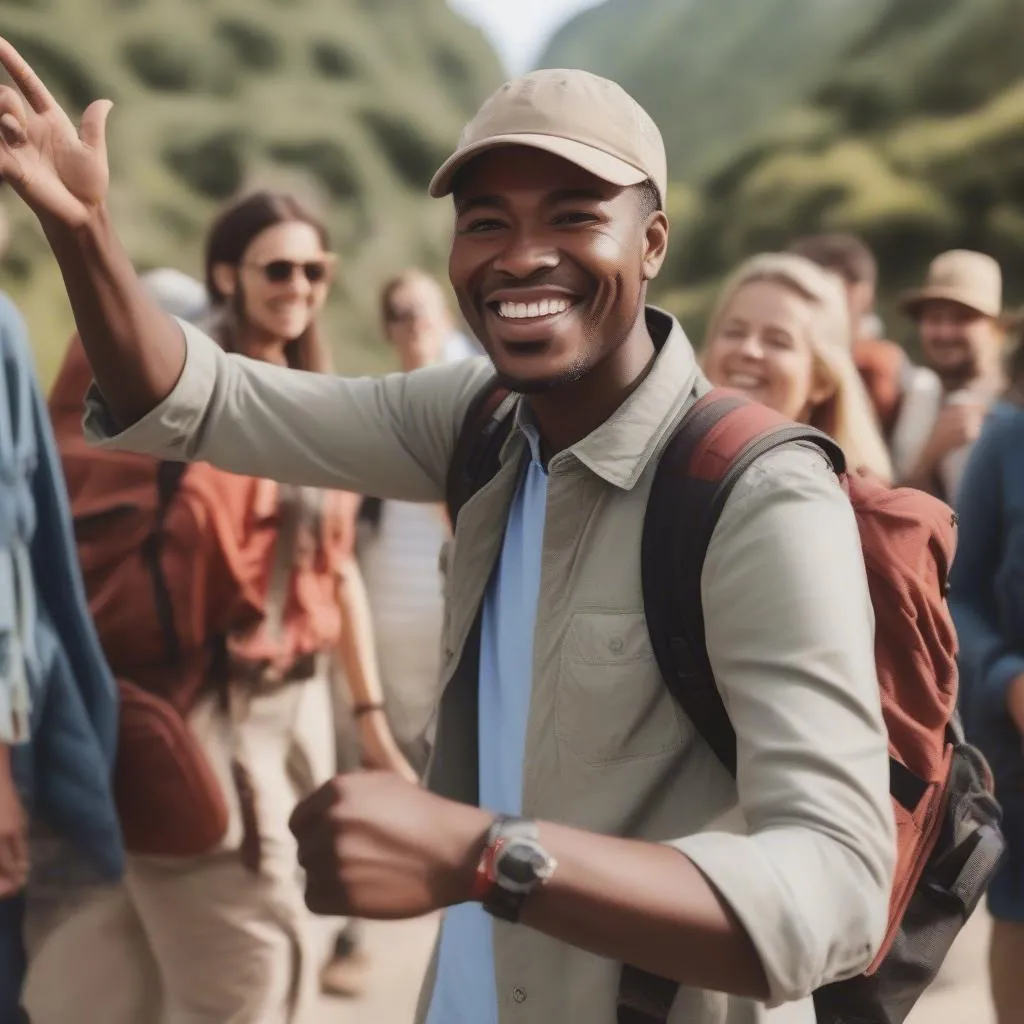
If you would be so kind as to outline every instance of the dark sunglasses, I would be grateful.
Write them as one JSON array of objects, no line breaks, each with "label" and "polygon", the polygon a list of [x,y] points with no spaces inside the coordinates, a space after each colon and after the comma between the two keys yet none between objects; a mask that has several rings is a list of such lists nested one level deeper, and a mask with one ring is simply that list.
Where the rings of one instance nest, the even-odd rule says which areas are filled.
[{"label": "dark sunglasses", "polygon": [[296,270],[304,274],[310,284],[320,283],[327,279],[333,264],[333,260],[325,259],[300,263],[288,260],[275,260],[262,264],[252,264],[263,273],[268,282],[275,283],[283,283],[292,280]]}]

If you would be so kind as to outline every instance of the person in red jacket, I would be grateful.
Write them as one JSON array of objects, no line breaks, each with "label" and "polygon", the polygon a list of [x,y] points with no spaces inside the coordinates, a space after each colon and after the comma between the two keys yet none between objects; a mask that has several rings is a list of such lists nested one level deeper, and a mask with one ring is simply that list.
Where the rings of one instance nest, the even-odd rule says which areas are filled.
[{"label": "person in red jacket", "polygon": [[[346,673],[364,762],[416,779],[388,729],[377,673],[368,607],[353,550],[356,495],[283,484],[199,465],[186,470],[164,517],[160,560],[182,649],[203,652],[218,640],[224,648],[221,672],[203,657],[196,672],[168,671],[162,647],[152,639],[152,573],[130,570],[139,559],[125,558],[107,572],[101,555],[131,529],[122,516],[115,535],[80,529],[77,538],[92,609],[108,659],[118,676],[171,697],[191,686],[191,699],[177,701],[227,804],[226,832],[212,850],[187,857],[135,846],[125,885],[77,907],[61,902],[59,919],[33,951],[26,1002],[30,1014],[42,1020],[67,1020],[86,990],[95,1016],[111,1023],[168,1018],[204,1023],[289,1024],[303,1020],[317,994],[317,976],[326,944],[304,906],[294,840],[286,825],[296,803],[335,772],[335,709],[332,664],[336,656]],[[217,219],[208,238],[206,284],[212,310],[204,319],[223,348],[254,361],[322,373],[330,368],[317,320],[330,286],[334,262],[323,226],[291,196],[258,192],[233,204]],[[91,374],[76,338],[50,400],[73,505],[132,494],[123,456],[99,452],[81,436],[82,402]],[[74,946],[82,929],[94,929],[93,956],[79,968]],[[102,984],[105,969],[137,978],[134,986]],[[180,514],[201,491],[207,497],[194,516]],[[77,391],[65,381],[78,359]],[[147,465],[143,482],[154,492],[153,467]],[[154,673],[140,672],[140,665],[160,663]],[[120,806],[129,838],[128,807]]]}]

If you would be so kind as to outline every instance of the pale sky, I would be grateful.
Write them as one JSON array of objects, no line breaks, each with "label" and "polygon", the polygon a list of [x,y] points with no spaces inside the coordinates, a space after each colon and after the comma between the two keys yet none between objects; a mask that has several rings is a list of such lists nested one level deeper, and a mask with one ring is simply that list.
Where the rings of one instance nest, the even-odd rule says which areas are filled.
[{"label": "pale sky", "polygon": [[553,33],[569,18],[583,9],[597,5],[602,0],[448,0],[449,6],[483,29],[498,52],[510,74],[518,74],[530,70]]}]

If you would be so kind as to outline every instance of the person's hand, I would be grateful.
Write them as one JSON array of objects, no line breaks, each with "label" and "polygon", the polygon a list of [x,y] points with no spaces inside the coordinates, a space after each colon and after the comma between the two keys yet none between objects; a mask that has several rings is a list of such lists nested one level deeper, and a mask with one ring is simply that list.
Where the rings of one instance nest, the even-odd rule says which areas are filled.
[{"label": "person's hand", "polygon": [[984,404],[978,402],[962,402],[945,406],[940,412],[929,443],[930,454],[935,462],[942,459],[950,452],[975,442],[980,435],[986,412]]},{"label": "person's hand", "polygon": [[384,712],[375,710],[362,715],[358,720],[361,758],[364,768],[394,772],[409,782],[418,783],[418,776],[402,753],[393,735]]},{"label": "person's hand", "polygon": [[72,228],[84,224],[105,199],[109,180],[105,134],[105,124],[112,105],[107,99],[94,101],[83,114],[80,133],[40,79],[10,43],[0,36],[0,63],[14,82],[15,88],[0,85],[0,180],[6,181],[41,220],[51,219]]},{"label": "person's hand", "polygon": [[302,802],[292,814],[289,826],[298,841],[298,860],[306,874],[306,905],[316,914],[386,920],[417,917],[469,899],[473,880],[492,817],[482,809],[445,800],[391,773],[367,772],[339,775]]},{"label": "person's hand", "polygon": [[26,818],[16,789],[9,772],[0,771],[0,898],[10,897],[21,891],[26,884],[29,866]]}]

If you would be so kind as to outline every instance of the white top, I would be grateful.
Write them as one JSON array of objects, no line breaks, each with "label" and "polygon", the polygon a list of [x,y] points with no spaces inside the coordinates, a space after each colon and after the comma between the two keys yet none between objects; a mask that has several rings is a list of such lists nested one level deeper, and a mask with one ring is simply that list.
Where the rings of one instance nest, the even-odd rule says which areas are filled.
[{"label": "white top", "polygon": [[[442,506],[390,501],[384,501],[379,527],[362,526],[358,541],[358,554],[372,612],[381,679],[388,705],[388,716],[397,741],[404,747],[416,745],[427,735],[439,694],[443,600],[439,562],[441,550],[449,535],[446,514]],[[453,363],[479,354],[470,339],[460,332],[452,331],[445,343],[439,362]]]},{"label": "white top", "polygon": [[379,527],[361,527],[358,552],[373,618],[381,679],[388,705],[388,716],[397,741],[404,747],[422,740],[428,730],[436,704],[439,689],[443,611],[442,580],[439,565],[440,549],[449,535],[443,506],[384,500]]},{"label": "white top", "polygon": [[[905,480],[913,471],[935,427],[939,414],[946,405],[962,402],[974,402],[982,399],[965,390],[946,394],[938,377],[931,369],[915,366],[906,384],[900,413],[892,435],[891,452],[897,480]],[[946,502],[955,500],[973,444],[968,444],[950,452],[940,461],[937,470]]]}]

